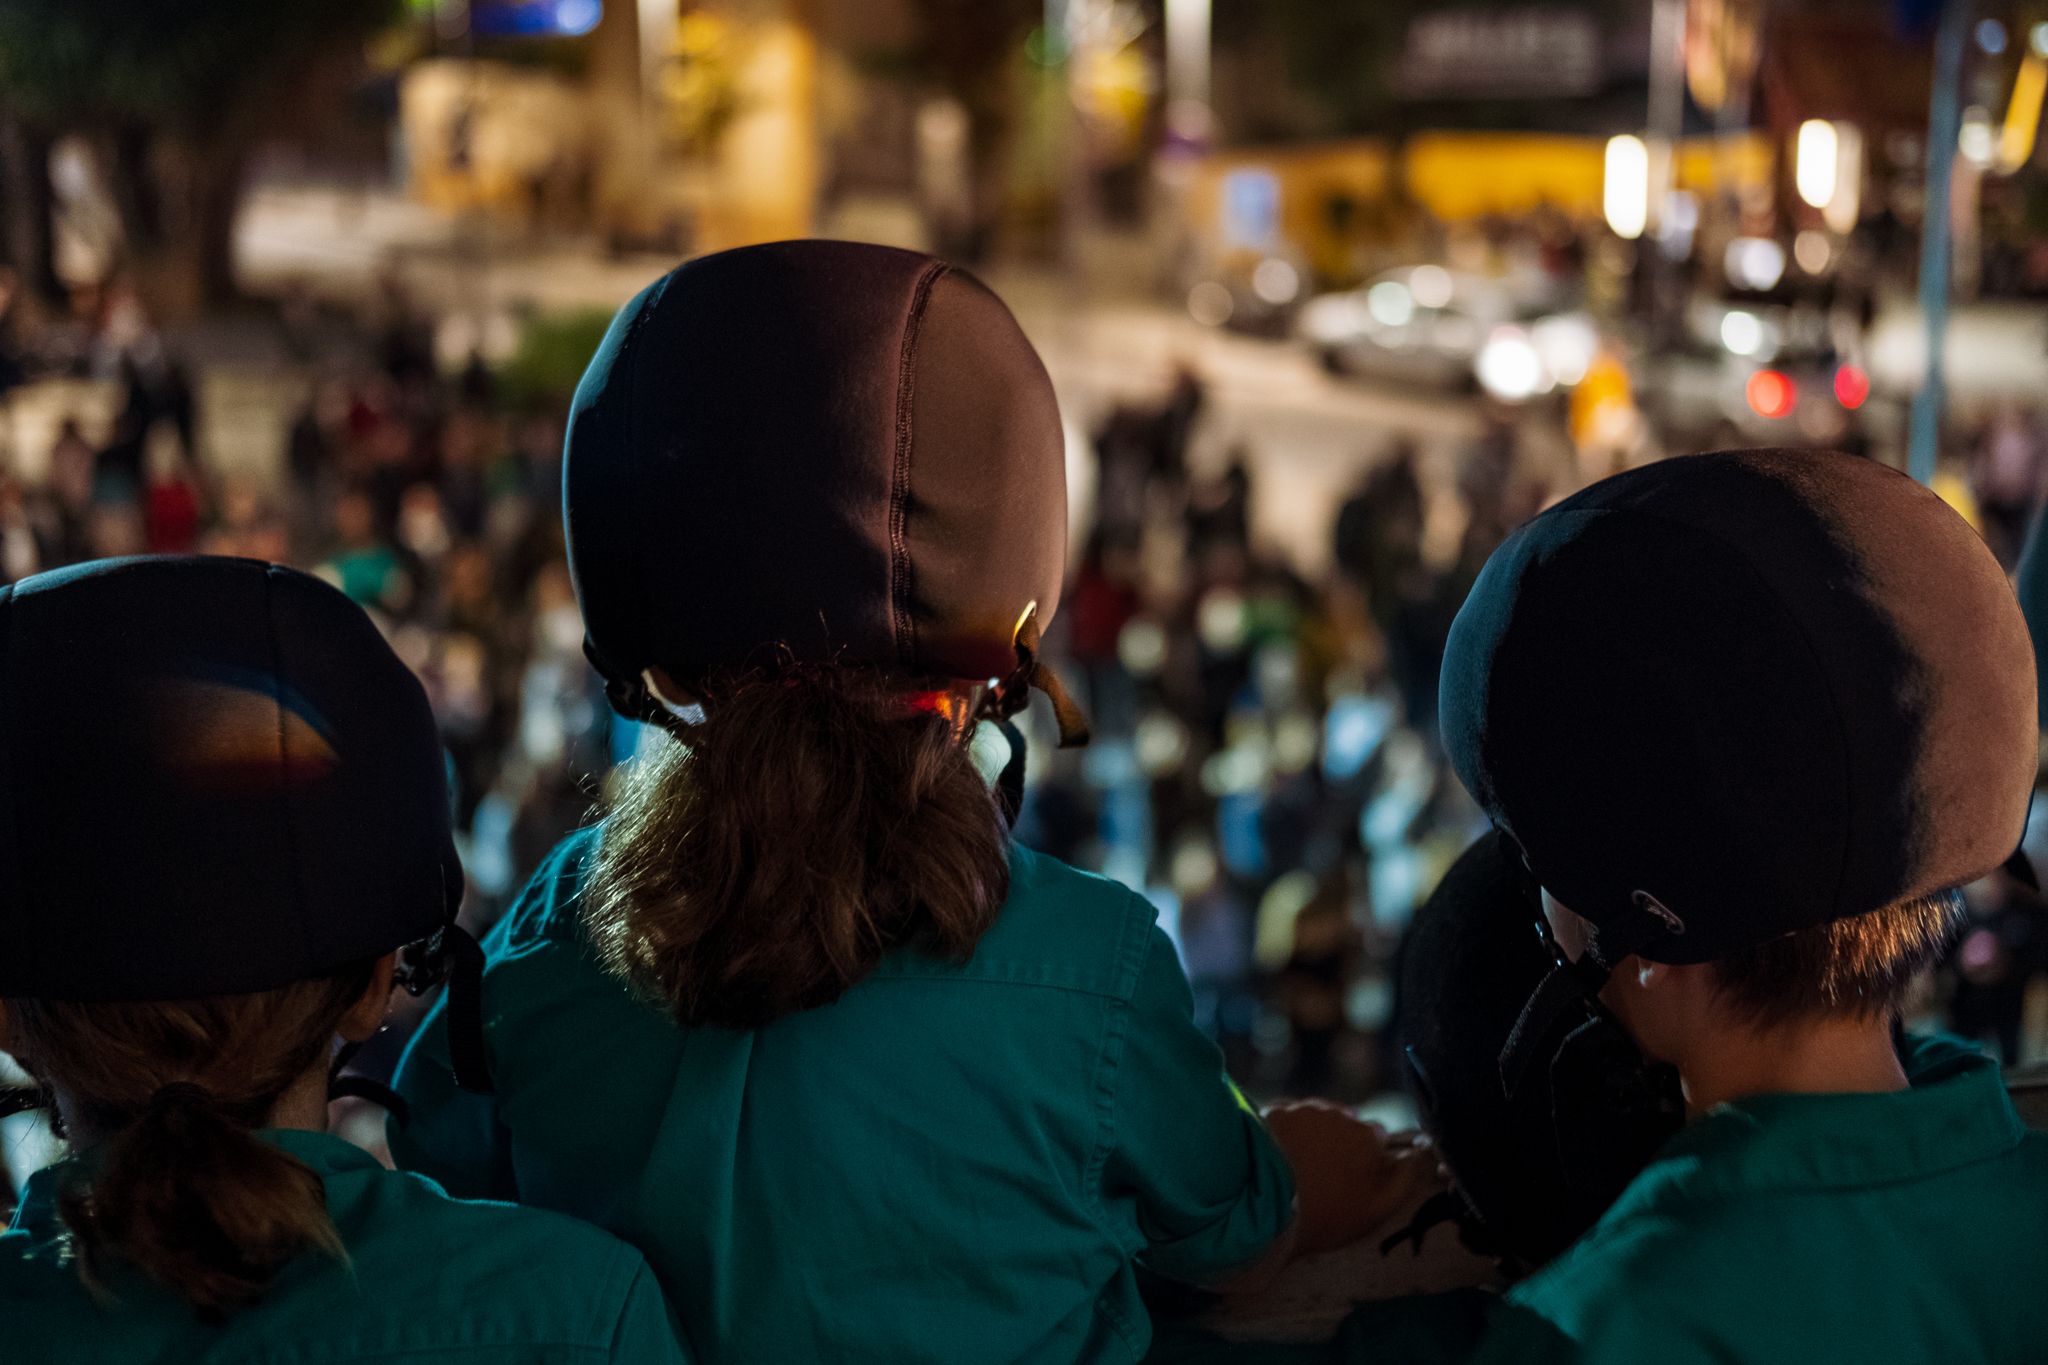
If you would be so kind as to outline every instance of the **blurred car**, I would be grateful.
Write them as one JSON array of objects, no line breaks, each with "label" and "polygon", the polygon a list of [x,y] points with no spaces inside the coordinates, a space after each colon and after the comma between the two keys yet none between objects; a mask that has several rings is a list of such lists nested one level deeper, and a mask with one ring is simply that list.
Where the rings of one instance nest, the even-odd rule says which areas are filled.
[{"label": "blurred car", "polygon": [[1288,336],[1303,293],[1302,268],[1284,255],[1236,252],[1206,263],[1196,271],[1185,296],[1189,316],[1203,325],[1276,339]]},{"label": "blurred car", "polygon": [[1827,446],[1853,444],[1860,438],[1864,409],[1872,400],[1870,378],[1856,357],[1841,355],[1830,336],[1826,318],[1815,311],[1743,300],[1703,300],[1688,309],[1684,342],[1640,361],[1639,389],[1647,412],[1670,445],[1695,449],[1734,443]]},{"label": "blurred car", "polygon": [[1388,271],[1357,289],[1319,296],[1304,304],[1295,329],[1330,372],[1459,392],[1478,391],[1505,403],[1525,402],[1579,382],[1596,349],[1597,335],[1590,317],[1578,311],[1556,311],[1546,290],[1513,288],[1503,281],[1424,265]]}]

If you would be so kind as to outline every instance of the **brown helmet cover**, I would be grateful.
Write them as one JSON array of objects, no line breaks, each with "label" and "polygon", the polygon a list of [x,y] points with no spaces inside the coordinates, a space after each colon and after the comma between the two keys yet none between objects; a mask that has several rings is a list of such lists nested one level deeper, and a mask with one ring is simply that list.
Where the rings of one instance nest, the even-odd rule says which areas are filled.
[{"label": "brown helmet cover", "polygon": [[1708,961],[1775,936],[1968,881],[2002,864],[2022,837],[2036,766],[2035,669],[2027,627],[2002,569],[1977,534],[1934,493],[1884,465],[1830,452],[1746,450],[1677,458],[1600,481],[1531,520],[1492,555],[1453,627],[1442,673],[1443,741],[1460,779],[1520,849],[1543,886],[1596,926],[1596,941],[1661,962]]},{"label": "brown helmet cover", "polygon": [[614,703],[636,696],[642,670],[656,665],[687,688],[722,670],[785,662],[863,664],[911,677],[1000,678],[1019,670],[1019,625],[1033,613],[1028,643],[1055,613],[1064,571],[1067,528],[1062,427],[1048,374],[1006,306],[972,275],[922,254],[873,245],[794,240],[717,253],[685,263],[640,293],[619,313],[576,394],[565,452],[564,493],[569,556],[593,660],[612,682]]}]

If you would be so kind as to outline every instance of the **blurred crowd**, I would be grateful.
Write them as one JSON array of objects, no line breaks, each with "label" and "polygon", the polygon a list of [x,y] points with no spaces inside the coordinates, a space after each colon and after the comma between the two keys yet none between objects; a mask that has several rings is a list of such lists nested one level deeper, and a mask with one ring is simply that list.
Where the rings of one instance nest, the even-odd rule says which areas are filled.
[{"label": "blurred crowd", "polygon": [[[1254,535],[1258,451],[1232,450],[1217,471],[1190,468],[1189,447],[1206,408],[1202,379],[1185,371],[1157,401],[1114,409],[1096,430],[1092,507],[1050,647],[1092,716],[1096,739],[1086,750],[1056,751],[1049,725],[1033,735],[1031,787],[1018,832],[1026,842],[1144,890],[1182,951],[1200,1016],[1251,1088],[1361,1100],[1402,1085],[1388,1030],[1394,962],[1408,916],[1484,822],[1446,767],[1435,736],[1436,678],[1451,621],[1486,557],[1513,527],[1568,488],[1526,452],[1517,426],[1491,418],[1459,449],[1426,451],[1404,439],[1364,455],[1360,480],[1331,512],[1328,573],[1311,579]],[[27,344],[0,320],[0,392],[37,373],[114,379],[122,395],[107,440],[89,441],[79,421],[63,422],[34,483],[0,471],[0,576],[10,580],[88,557],[201,550],[279,560],[315,570],[372,612],[427,687],[445,738],[475,922],[488,923],[556,839],[589,817],[611,762],[633,751],[636,728],[613,719],[581,651],[582,631],[560,544],[559,476],[564,398],[509,397],[480,360],[448,371],[436,362],[434,321],[386,289],[378,317],[348,323],[348,345],[314,360],[271,487],[215,477],[200,446],[192,377],[131,301],[117,296]],[[2016,1060],[2038,1059],[2047,1030],[2048,916],[2035,889],[2006,873],[1969,889],[1972,921],[1925,1006]],[[1965,477],[1986,537],[2010,565],[2042,496],[2048,437],[2038,416],[2014,407],[1995,416],[1972,445]]]},{"label": "blurred crowd", "polygon": [[[1216,1032],[1239,1075],[1263,1090],[1361,1100],[1403,1084],[1387,1022],[1395,963],[1408,917],[1485,821],[1446,766],[1436,737],[1436,682],[1452,621],[1487,557],[1515,526],[1574,487],[1578,472],[1534,457],[1517,425],[1493,416],[1444,463],[1403,439],[1361,461],[1363,476],[1332,514],[1329,575],[1310,581],[1252,538],[1255,453],[1237,450],[1220,476],[1191,475],[1186,452],[1204,400],[1198,377],[1184,373],[1161,403],[1116,410],[1097,432],[1096,516],[1063,605],[1063,644],[1096,725],[1091,748],[1044,759],[1020,833],[1028,841],[1147,890],[1180,945],[1204,1023]],[[2048,909],[2030,872],[2048,859],[2048,793],[2030,821],[2029,867],[2018,863],[1966,889],[1970,923],[1919,1001],[1919,1013],[1996,1046],[2008,1064],[2048,1059]],[[2037,415],[2009,406],[1974,433],[1946,482],[2010,570],[2048,487],[2048,432]]]}]

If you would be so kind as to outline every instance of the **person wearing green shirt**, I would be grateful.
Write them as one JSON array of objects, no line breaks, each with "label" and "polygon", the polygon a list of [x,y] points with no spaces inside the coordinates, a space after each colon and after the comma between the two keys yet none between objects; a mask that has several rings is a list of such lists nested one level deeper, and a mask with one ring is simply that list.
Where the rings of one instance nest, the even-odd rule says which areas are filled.
[{"label": "person wearing green shirt", "polygon": [[463,942],[451,919],[460,891],[438,743],[425,694],[360,609],[319,580],[262,562],[197,557],[100,561],[27,579],[0,591],[0,714],[8,719],[0,798],[0,1043],[38,1084],[0,1104],[47,1107],[69,1153],[32,1177],[0,1247],[0,1359],[25,1365],[277,1365],[286,1361],[431,1365],[686,1365],[673,1318],[642,1255],[575,1219],[507,1205],[455,1200],[423,1177],[395,1172],[325,1130],[335,1041],[361,1043],[381,1027],[396,979],[417,986],[451,965]]},{"label": "person wearing green shirt", "polygon": [[1082,718],[1035,653],[1062,587],[1066,522],[1062,428],[1047,375],[1005,306],[973,277],[918,254],[841,242],[789,242],[722,253],[683,264],[622,311],[576,394],[565,458],[565,517],[587,648],[621,714],[649,722],[654,744],[623,776],[603,823],[558,847],[486,943],[482,1045],[498,1088],[484,1097],[456,1085],[460,1022],[437,1011],[413,1043],[396,1082],[412,1113],[389,1137],[395,1159],[462,1192],[503,1196],[580,1215],[642,1247],[673,1301],[695,1353],[706,1362],[1134,1362],[1151,1341],[1140,1272],[1205,1286],[1247,1285],[1297,1249],[1329,1246],[1362,1232],[1401,1158],[1377,1131],[1331,1109],[1287,1108],[1266,1125],[1226,1079],[1217,1049],[1192,1023],[1190,992],[1173,948],[1141,896],[1009,842],[1024,757],[1010,718],[1035,688],[1049,695],[1065,741],[1085,738]]},{"label": "person wearing green shirt", "polygon": [[[2002,865],[2020,842],[2034,775],[2037,733],[2034,656],[2014,593],[1984,543],[1939,498],[1892,469],[1828,452],[1744,451],[1678,458],[1597,483],[1526,524],[1493,555],[1452,630],[1442,676],[1445,751],[1528,875],[1527,922],[1548,937],[1556,960],[1498,1046],[1497,1079],[1511,1111],[1546,1116],[1520,1136],[1557,1154],[1560,1183],[1588,1191],[1625,1185],[1585,1235],[1502,1296],[1469,1358],[1481,1362],[2018,1362],[2048,1359],[2048,1138],[2022,1128],[1991,1061],[1952,1041],[1899,1036],[1897,1018],[1910,983],[1944,948],[1961,914],[1956,888]],[[1635,1171],[1614,1164],[1663,1123],[1667,1103],[1689,1120]],[[1444,1134],[1455,1178],[1460,1143]]]}]

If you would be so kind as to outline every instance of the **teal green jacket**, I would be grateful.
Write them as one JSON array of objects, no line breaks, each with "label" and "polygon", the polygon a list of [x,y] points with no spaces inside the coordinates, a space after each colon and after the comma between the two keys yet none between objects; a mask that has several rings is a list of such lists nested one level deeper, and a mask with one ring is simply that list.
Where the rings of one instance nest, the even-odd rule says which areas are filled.
[{"label": "teal green jacket", "polygon": [[1144,1354],[1151,1329],[1137,1290],[1138,1266],[1184,1281],[1217,1280],[1257,1259],[1291,1221],[1293,1184],[1282,1154],[1225,1077],[1216,1047],[1192,1024],[1189,987],[1149,904],[1124,888],[1018,847],[1012,851],[1010,893],[994,925],[964,965],[901,950],[836,1002],[750,1031],[681,1028],[598,969],[580,932],[577,889],[597,832],[584,830],[556,849],[486,944],[485,1031],[497,1095],[485,1099],[454,1089],[439,1011],[423,1027],[398,1076],[413,1117],[390,1134],[395,1158],[462,1193],[499,1195],[584,1217],[642,1248],[671,1298],[695,1354],[706,1362],[1130,1362]]},{"label": "teal green jacket", "polygon": [[1833,1365],[2008,1365],[2048,1361],[2048,1135],[2026,1132],[2011,1106],[1994,1062],[1954,1039],[1913,1039],[1906,1060],[1911,1089],[1899,1093],[1760,1096],[1719,1107],[1675,1136],[1585,1239],[1507,1295],[1493,1313],[1477,1362],[1541,1361]]},{"label": "teal green jacket", "polygon": [[640,1253],[607,1235],[557,1214],[451,1199],[425,1178],[390,1171],[342,1139],[314,1132],[275,1130],[260,1135],[310,1165],[324,1182],[327,1205],[347,1252],[346,1263],[311,1251],[286,1267],[264,1298],[215,1325],[200,1321],[187,1303],[132,1271],[114,1271],[104,1303],[83,1286],[53,1204],[54,1171],[33,1176],[11,1228],[0,1236],[0,1361],[21,1365],[345,1365],[357,1362],[450,1365],[686,1365],[672,1318]]}]

